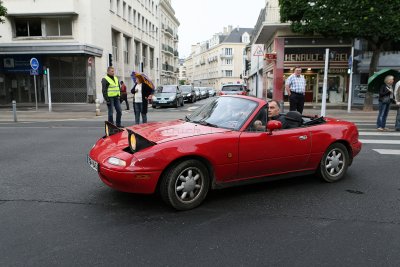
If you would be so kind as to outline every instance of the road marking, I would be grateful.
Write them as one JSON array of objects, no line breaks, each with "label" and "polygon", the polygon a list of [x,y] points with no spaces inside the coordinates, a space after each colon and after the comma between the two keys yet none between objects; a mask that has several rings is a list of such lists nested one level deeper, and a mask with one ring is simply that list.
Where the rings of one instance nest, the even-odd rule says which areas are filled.
[{"label": "road marking", "polygon": [[390,155],[400,155],[400,150],[390,149],[372,149],[375,151],[379,153],[379,154]]},{"label": "road marking", "polygon": [[364,136],[400,136],[400,132],[368,132],[360,131],[359,133],[360,137],[361,135]]},{"label": "road marking", "polygon": [[358,140],[364,144],[400,144],[400,140],[380,140],[364,139],[360,139]]},{"label": "road marking", "polygon": [[[355,122],[356,125],[359,126],[375,126],[376,128],[376,123],[359,123]],[[387,124],[385,125],[387,126],[394,126],[394,124],[389,124],[391,123]]]}]

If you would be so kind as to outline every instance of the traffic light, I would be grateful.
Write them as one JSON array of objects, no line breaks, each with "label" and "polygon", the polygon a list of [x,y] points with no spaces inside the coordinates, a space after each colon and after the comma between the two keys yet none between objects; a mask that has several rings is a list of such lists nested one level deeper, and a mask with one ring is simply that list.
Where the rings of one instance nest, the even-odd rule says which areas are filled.
[{"label": "traffic light", "polygon": [[43,75],[47,75],[47,67],[45,66],[43,66]]},{"label": "traffic light", "polygon": [[251,69],[251,61],[249,60],[245,60],[245,70],[247,71]]},{"label": "traffic light", "polygon": [[113,61],[112,63],[113,58],[111,53],[109,53],[109,66],[113,66]]}]

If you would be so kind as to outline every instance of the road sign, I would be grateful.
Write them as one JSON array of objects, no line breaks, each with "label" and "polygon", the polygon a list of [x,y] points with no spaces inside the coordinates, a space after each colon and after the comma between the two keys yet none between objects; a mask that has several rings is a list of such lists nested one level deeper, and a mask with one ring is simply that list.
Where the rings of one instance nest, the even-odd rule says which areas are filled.
[{"label": "road sign", "polygon": [[30,75],[39,75],[39,73],[38,69],[31,69],[30,71]]},{"label": "road sign", "polygon": [[265,56],[266,59],[269,60],[276,60],[277,58],[277,54],[275,53],[267,53]]},{"label": "road sign", "polygon": [[31,58],[30,61],[30,65],[33,70],[38,70],[39,66],[39,61],[35,58]]},{"label": "road sign", "polygon": [[257,46],[255,51],[253,55],[256,56],[264,56],[263,48],[261,46]]}]

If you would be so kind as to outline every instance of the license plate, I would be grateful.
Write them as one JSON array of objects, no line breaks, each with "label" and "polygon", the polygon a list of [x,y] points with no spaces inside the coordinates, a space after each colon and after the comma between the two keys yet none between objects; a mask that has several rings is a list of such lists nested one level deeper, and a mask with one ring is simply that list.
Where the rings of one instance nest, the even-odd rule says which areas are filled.
[{"label": "license plate", "polygon": [[168,102],[164,100],[160,100],[159,103],[166,103]]},{"label": "license plate", "polygon": [[92,159],[88,156],[87,157],[87,162],[90,166],[92,168],[96,171],[98,171],[98,163]]}]

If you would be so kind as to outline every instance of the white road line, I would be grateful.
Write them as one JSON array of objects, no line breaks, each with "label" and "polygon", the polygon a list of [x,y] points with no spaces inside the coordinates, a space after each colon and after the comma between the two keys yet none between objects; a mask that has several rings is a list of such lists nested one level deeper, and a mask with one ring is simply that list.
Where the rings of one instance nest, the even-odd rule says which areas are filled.
[{"label": "white road line", "polygon": [[[359,126],[376,126],[376,123],[359,123],[355,122],[356,125]],[[394,124],[387,123],[386,126],[390,126],[394,127]]]},{"label": "white road line", "polygon": [[400,155],[400,150],[390,149],[372,149],[375,151],[380,154],[389,155]]},{"label": "white road line", "polygon": [[364,144],[400,144],[400,140],[380,140],[364,139],[359,139],[360,142]]},{"label": "white road line", "polygon": [[377,131],[373,132],[368,132],[360,131],[359,134],[361,136],[400,136],[400,132],[375,132]]}]

